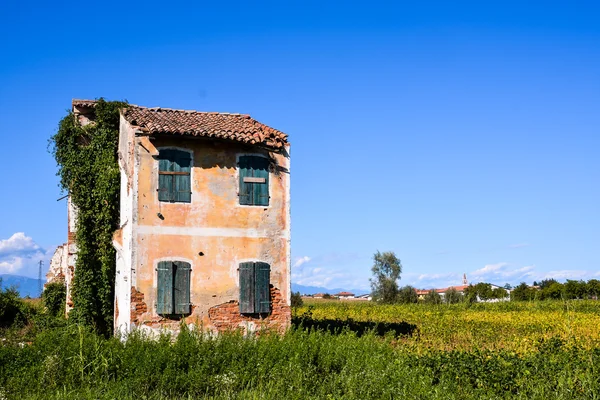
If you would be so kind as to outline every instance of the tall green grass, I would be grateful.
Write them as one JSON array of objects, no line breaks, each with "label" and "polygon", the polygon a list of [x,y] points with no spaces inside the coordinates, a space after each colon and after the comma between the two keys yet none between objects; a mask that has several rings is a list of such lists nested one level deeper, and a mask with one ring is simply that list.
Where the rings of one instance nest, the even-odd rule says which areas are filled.
[{"label": "tall green grass", "polygon": [[0,347],[0,399],[120,399],[201,398],[224,399],[472,399],[520,398],[525,399],[597,399],[600,395],[600,349],[584,349],[556,338],[540,343],[535,351],[522,356],[508,351],[432,351],[415,352],[395,341],[393,337],[384,337],[368,334],[359,337],[350,331],[334,334],[315,331],[293,330],[282,336],[274,335],[246,338],[234,333],[214,338],[193,330],[184,329],[176,339],[166,336],[150,339],[137,332],[123,341],[116,338],[106,339],[75,325],[51,328],[39,333],[29,346],[8,341]]}]

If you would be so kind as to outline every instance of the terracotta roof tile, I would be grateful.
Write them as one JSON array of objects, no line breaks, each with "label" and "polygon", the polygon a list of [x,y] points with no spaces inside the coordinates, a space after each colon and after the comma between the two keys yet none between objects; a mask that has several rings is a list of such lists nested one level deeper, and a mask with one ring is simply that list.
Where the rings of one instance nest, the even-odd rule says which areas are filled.
[{"label": "terracotta roof tile", "polygon": [[[239,114],[211,112],[202,112],[191,110],[184,110],[164,108],[150,108],[134,105],[130,105],[122,110],[123,117],[132,125],[139,128],[143,132],[149,134],[167,134],[213,138],[237,141],[249,144],[256,144],[276,148],[282,148],[287,142],[288,136],[284,133],[259,122],[247,115]],[[81,100],[73,99],[73,107],[95,107],[95,100]]]},{"label": "terracotta roof tile", "polygon": [[72,101],[72,106],[75,107],[82,107],[95,108],[96,106],[96,101],[94,100],[74,99]]}]

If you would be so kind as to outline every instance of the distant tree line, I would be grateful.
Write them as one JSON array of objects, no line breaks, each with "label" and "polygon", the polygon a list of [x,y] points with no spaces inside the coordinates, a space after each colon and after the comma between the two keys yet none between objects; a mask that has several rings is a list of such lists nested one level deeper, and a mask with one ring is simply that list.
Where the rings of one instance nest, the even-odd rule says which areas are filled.
[{"label": "distant tree line", "polygon": [[[373,276],[371,279],[371,284],[373,300],[385,304],[396,304],[398,303],[407,304],[420,302],[415,288],[409,285],[401,287],[397,286],[402,270],[401,262],[393,252],[381,252],[377,251],[373,257],[373,265],[371,269]],[[423,300],[425,303],[436,304],[440,304],[444,303],[451,304],[457,303],[463,301],[463,295],[453,288],[449,288],[443,297],[437,291],[433,290],[427,293]]]},{"label": "distant tree line", "polygon": [[560,283],[554,279],[546,279],[539,282],[534,282],[532,287],[523,282],[521,283],[512,290],[511,296],[511,300],[521,301],[554,299],[557,300],[588,299],[593,299],[597,300],[600,295],[600,280],[592,279],[586,282],[582,280],[568,280],[564,283]]},{"label": "distant tree line", "polygon": [[[472,284],[465,288],[463,293],[458,292],[455,288],[449,288],[443,295],[432,289],[423,297],[422,302],[429,304],[452,304],[464,301],[471,302],[508,300],[523,301],[531,300],[562,299],[566,300],[579,299],[598,299],[600,292],[600,280],[592,279],[586,282],[582,280],[567,280],[564,284],[552,279],[545,279],[530,286],[523,282],[514,288],[507,284],[502,287],[493,287],[488,283],[482,283]],[[373,255],[373,265],[371,269],[373,276],[370,280],[373,300],[385,304],[403,303],[407,304],[420,302],[416,289],[410,285],[399,287],[398,282],[402,270],[402,266],[400,261],[393,252],[377,252]]]}]

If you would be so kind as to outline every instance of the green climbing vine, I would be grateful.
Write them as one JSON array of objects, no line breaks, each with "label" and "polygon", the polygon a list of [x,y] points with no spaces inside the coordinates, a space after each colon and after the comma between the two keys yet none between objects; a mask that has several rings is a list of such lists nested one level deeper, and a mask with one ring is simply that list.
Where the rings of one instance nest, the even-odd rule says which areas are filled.
[{"label": "green climbing vine", "polygon": [[119,130],[119,110],[128,103],[114,101],[110,102],[100,99],[96,102],[94,122],[84,126],[81,125],[74,114],[70,112],[60,121],[57,132],[50,140],[50,149],[57,162],[61,188],[69,193],[73,203],[78,209],[76,225],[76,241],[78,249],[72,288],[73,309],[69,317],[78,322],[93,326],[98,332],[108,335],[112,332],[114,299],[115,251],[112,245],[112,236],[119,223],[119,188],[120,178],[117,153]]}]

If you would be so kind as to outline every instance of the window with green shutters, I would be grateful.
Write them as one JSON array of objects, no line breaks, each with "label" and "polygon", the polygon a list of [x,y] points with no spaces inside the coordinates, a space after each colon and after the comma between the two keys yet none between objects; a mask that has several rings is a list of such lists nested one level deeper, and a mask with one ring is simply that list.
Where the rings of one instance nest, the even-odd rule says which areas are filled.
[{"label": "window with green shutters", "polygon": [[170,202],[191,202],[191,153],[186,151],[174,149],[161,149],[158,156],[159,162],[159,171],[158,194],[159,201]]},{"label": "window with green shutters", "polygon": [[191,266],[189,263],[181,261],[160,261],[157,267],[157,300],[156,305],[157,313],[163,315],[176,315],[189,314],[191,305],[190,300],[190,284]]},{"label": "window with green shutters", "polygon": [[240,264],[239,269],[240,297],[240,313],[244,314],[271,313],[270,288],[270,265],[263,262],[245,262]]},{"label": "window with green shutters", "polygon": [[269,159],[259,156],[240,156],[238,165],[239,173],[239,200],[241,205],[269,206]]}]

